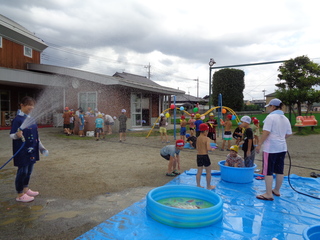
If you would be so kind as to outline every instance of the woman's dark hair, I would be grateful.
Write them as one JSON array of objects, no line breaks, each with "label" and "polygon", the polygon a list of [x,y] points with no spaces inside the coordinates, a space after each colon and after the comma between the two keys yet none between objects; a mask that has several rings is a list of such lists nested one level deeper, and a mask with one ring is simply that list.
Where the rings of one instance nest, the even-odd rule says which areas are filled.
[{"label": "woman's dark hair", "polygon": [[22,98],[20,104],[25,105],[25,106],[28,105],[35,105],[36,102],[32,97],[26,96]]},{"label": "woman's dark hair", "polygon": [[282,109],[283,105],[282,101],[279,106],[275,106],[276,110]]}]

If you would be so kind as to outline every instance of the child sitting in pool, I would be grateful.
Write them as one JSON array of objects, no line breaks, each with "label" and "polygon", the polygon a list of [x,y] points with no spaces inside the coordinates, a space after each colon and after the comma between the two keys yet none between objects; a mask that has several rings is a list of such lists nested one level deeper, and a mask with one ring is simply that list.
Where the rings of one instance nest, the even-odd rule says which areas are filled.
[{"label": "child sitting in pool", "polygon": [[226,163],[225,161],[225,166],[234,167],[244,167],[244,161],[242,157],[238,155],[238,151],[239,147],[236,145],[234,145],[230,147],[230,152],[227,156]]}]

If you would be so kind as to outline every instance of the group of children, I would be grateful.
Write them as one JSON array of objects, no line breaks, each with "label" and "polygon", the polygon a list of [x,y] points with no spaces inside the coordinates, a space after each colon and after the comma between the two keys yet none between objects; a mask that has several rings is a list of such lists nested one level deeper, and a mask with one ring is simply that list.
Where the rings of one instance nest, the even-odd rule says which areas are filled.
[{"label": "group of children", "polygon": [[[99,141],[101,137],[105,138],[104,124],[106,127],[106,133],[108,134],[112,134],[112,125],[114,125],[114,119],[116,119],[116,117],[113,118],[109,115],[104,115],[104,120],[103,118],[103,114],[99,113],[98,113],[97,117],[95,120],[95,131],[96,141]],[[125,141],[126,139],[126,131],[127,127],[126,124],[127,120],[126,111],[125,109],[121,109],[121,114],[118,118],[119,124],[119,142]]]},{"label": "group of children", "polygon": [[[95,122],[95,133],[96,141],[98,141],[102,138],[105,138],[105,134],[112,135],[112,127],[114,124],[116,117],[113,117],[107,114],[102,114],[104,113],[99,112],[97,108],[93,112],[89,106],[86,113],[84,113],[83,109],[79,108],[75,113],[72,108],[70,111],[69,108],[65,107],[63,115],[64,123],[63,127],[64,129],[64,133],[68,136],[72,135],[73,133],[75,117],[78,116],[79,128],[79,136],[84,137],[85,116],[90,117],[96,117]],[[119,122],[119,126],[120,142],[125,141],[126,139],[126,125],[127,117],[125,116],[126,110],[122,108],[122,114],[118,117]]]},{"label": "group of children", "polygon": [[[212,190],[215,186],[211,186],[211,164],[208,152],[214,150],[210,143],[212,139],[216,144],[216,126],[218,125],[213,113],[209,113],[209,119],[205,124],[200,118],[200,114],[191,114],[191,117],[187,123],[184,116],[181,116],[180,127],[180,139],[176,141],[175,145],[169,145],[162,148],[160,154],[162,157],[169,161],[166,176],[175,176],[180,174],[180,152],[184,147],[185,143],[189,142],[192,147],[196,148],[197,152],[197,165],[198,169],[196,177],[197,186],[201,187],[200,182],[201,176],[204,168],[206,171],[206,175],[207,189]],[[259,131],[259,120],[244,115],[241,119],[239,125],[232,134],[231,127],[232,129],[232,115],[226,115],[226,121],[221,121],[221,125],[224,126],[223,142],[220,150],[224,151],[224,147],[227,141],[228,145],[227,150],[231,152],[227,155],[225,163],[226,166],[235,167],[251,167],[254,165],[255,151],[255,144],[258,144],[260,132]],[[243,158],[238,154],[240,145],[242,143],[241,148],[244,152],[244,156]],[[190,134],[186,132],[186,125],[189,124]],[[235,145],[230,146],[232,138],[235,138]],[[251,125],[251,120],[254,123]]]},{"label": "group of children", "polygon": [[[241,121],[238,126],[234,131],[231,138],[231,128],[232,124],[230,120],[231,120],[231,115],[227,115],[226,121],[222,123],[223,126],[227,126],[224,133],[223,140],[222,148],[219,150],[224,151],[225,142],[228,142],[228,146],[227,151],[230,151],[230,154],[228,154],[225,165],[235,167],[250,167],[254,166],[255,150],[255,146],[258,145],[260,132],[259,128],[259,120],[255,118],[251,118],[248,116],[244,116],[239,120]],[[236,157],[235,152],[238,153],[239,147],[241,147],[244,153],[244,160],[241,161],[239,157]],[[231,142],[232,136],[235,140],[235,145],[231,146]],[[250,122],[253,121],[253,124]],[[234,159],[237,158],[237,161]]]}]

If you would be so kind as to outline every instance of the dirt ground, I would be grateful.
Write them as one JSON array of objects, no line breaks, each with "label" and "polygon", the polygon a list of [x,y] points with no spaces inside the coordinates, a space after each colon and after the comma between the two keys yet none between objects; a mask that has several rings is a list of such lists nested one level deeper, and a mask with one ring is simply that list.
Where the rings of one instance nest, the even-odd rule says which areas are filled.
[{"label": "dirt ground", "polygon": [[[39,130],[41,140],[50,153],[48,157],[44,157],[36,164],[31,179],[30,188],[41,192],[32,203],[19,203],[14,200],[16,196],[14,182],[16,169],[11,161],[4,169],[0,170],[0,213],[0,239],[61,239],[74,239],[142,198],[153,188],[163,185],[173,179],[165,176],[167,161],[160,157],[159,152],[163,145],[159,136],[144,137],[135,137],[129,134],[125,142],[119,143],[117,134],[111,135],[105,140],[97,141],[89,137],[75,139],[71,137],[63,136],[61,128],[45,128]],[[320,173],[319,148],[320,135],[298,136],[294,135],[288,139],[288,146],[292,161],[291,173],[306,177],[313,171]],[[0,165],[4,164],[12,155],[11,141],[9,137],[9,130],[1,130],[0,135]],[[196,154],[195,150],[186,149],[181,152],[182,166],[181,171],[196,167],[195,160]],[[210,154],[213,168],[218,170],[218,162],[224,159],[228,152],[217,150]],[[255,162],[261,170],[261,154],[257,154]],[[221,146],[221,136],[217,144]],[[288,172],[288,164],[285,170],[286,176]],[[172,135],[169,141],[174,142]],[[147,136],[147,132],[142,135]]]}]

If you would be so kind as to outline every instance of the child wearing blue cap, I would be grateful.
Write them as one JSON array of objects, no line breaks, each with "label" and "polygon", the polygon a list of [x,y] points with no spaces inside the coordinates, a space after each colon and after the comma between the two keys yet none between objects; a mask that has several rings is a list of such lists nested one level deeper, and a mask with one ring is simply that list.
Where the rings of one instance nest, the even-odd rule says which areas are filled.
[{"label": "child wearing blue cap", "polygon": [[196,148],[197,137],[193,136],[189,135],[191,134],[186,134],[187,141],[186,139],[186,141],[194,148]]}]

